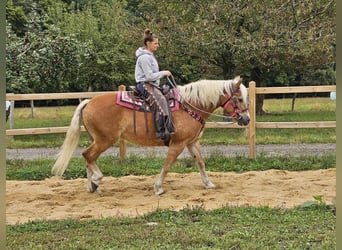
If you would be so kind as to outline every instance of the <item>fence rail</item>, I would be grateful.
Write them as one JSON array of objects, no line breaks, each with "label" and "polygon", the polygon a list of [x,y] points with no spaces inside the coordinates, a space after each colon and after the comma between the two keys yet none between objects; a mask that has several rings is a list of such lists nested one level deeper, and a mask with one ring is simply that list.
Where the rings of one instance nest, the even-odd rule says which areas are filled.
[{"label": "fence rail", "polygon": [[[331,92],[336,91],[336,85],[313,86],[293,87],[256,87],[255,81],[251,81],[248,88],[249,94],[249,112],[252,120],[248,126],[240,126],[236,124],[232,124],[229,122],[207,122],[205,126],[207,128],[221,128],[226,129],[228,128],[232,129],[237,128],[248,128],[249,138],[249,157],[255,160],[256,154],[256,129],[261,128],[336,128],[336,121],[299,122],[256,122],[256,94],[263,94],[306,93]],[[90,98],[109,92],[76,92],[74,93],[64,93],[32,94],[6,94],[6,100],[13,101],[36,100],[68,99]],[[6,129],[6,136],[23,135],[45,134],[52,133],[66,133],[68,127],[48,127],[46,128],[36,128],[14,129]],[[126,145],[122,140],[120,143],[120,157],[124,159],[126,151]],[[118,90],[122,90],[126,87],[121,85]],[[13,115],[14,107],[11,107],[11,115]],[[82,126],[80,131],[85,131],[84,127]]]}]

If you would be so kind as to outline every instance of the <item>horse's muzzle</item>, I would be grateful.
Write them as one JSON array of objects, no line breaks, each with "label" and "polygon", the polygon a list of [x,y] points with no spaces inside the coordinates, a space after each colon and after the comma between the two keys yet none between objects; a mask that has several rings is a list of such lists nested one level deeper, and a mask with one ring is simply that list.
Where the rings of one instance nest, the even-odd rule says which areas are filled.
[{"label": "horse's muzzle", "polygon": [[244,126],[248,125],[250,121],[250,117],[248,115],[244,114],[238,114],[237,119],[237,121],[238,125],[243,126]]}]

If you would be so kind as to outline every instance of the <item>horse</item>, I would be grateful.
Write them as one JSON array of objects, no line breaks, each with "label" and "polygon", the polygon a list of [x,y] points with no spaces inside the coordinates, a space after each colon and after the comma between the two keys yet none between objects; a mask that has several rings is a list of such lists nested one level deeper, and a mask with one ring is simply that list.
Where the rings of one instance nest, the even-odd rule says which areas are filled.
[{"label": "horse", "polygon": [[[62,176],[78,144],[82,121],[86,131],[92,139],[92,144],[81,153],[86,160],[87,188],[89,192],[99,192],[99,188],[103,175],[96,163],[97,157],[120,139],[144,146],[165,146],[162,140],[156,140],[152,113],[137,111],[117,104],[118,92],[110,92],[81,101],[74,112],[63,143],[52,168],[52,174],[56,176]],[[206,121],[213,112],[220,107],[239,125],[244,126],[248,125],[250,120],[248,109],[248,89],[242,84],[242,79],[238,76],[231,80],[200,80],[180,86],[174,86],[179,95],[177,99],[180,108],[172,112],[175,132],[168,146],[168,152],[161,171],[154,184],[154,191],[157,196],[164,193],[162,185],[171,167],[183,150],[187,147],[200,173],[204,187],[208,189],[216,187],[209,179],[205,169],[205,164],[201,154],[200,141]]]}]

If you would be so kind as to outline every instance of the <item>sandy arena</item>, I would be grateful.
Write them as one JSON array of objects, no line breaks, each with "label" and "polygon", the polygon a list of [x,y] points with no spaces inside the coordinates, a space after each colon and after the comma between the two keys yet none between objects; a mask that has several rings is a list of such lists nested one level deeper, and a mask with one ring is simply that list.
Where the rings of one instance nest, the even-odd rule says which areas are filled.
[{"label": "sandy arena", "polygon": [[167,177],[163,186],[165,193],[159,197],[154,194],[153,185],[157,176],[129,176],[118,178],[104,177],[101,187],[101,193],[90,193],[86,191],[86,179],[64,180],[55,177],[41,181],[6,181],[6,216],[7,224],[14,224],[37,220],[52,220],[70,218],[78,219],[101,218],[111,216],[138,216],[157,209],[167,209],[178,210],[188,206],[199,205],[207,209],[212,209],[224,206],[264,206],[289,208],[314,200],[313,196],[321,196],[328,205],[334,203],[336,198],[336,169],[295,172],[278,170],[256,171],[241,173],[234,173],[208,172],[211,181],[216,185],[215,189],[205,190],[202,185],[199,173],[183,174],[170,173]]}]

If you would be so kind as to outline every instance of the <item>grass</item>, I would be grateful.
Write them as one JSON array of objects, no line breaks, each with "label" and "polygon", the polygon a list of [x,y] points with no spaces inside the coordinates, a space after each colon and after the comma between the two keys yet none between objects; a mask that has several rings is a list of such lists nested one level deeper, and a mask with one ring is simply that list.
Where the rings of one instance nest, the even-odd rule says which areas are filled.
[{"label": "grass", "polygon": [[[336,102],[332,101],[328,98],[298,98],[296,101],[295,110],[291,112],[291,99],[266,99],[264,105],[264,109],[267,113],[261,116],[257,116],[257,122],[266,122],[271,121],[275,122],[294,121],[336,121]],[[302,129],[258,129],[256,137],[258,144],[275,144],[298,143],[336,143],[336,128]],[[31,118],[31,108],[16,108],[14,116],[15,118],[15,128],[53,127],[60,126],[68,126],[75,107],[72,106],[61,107],[40,107],[35,109],[35,117]],[[13,148],[46,147],[59,147],[63,142],[65,134],[43,134],[41,135],[36,135],[14,136],[12,140],[7,140],[7,148]],[[248,137],[245,129],[224,129],[217,128],[213,129],[206,129],[201,141],[202,144],[248,144]],[[86,133],[82,133],[79,144],[81,146],[89,146],[90,140]],[[212,116],[208,119],[215,121],[220,121],[223,119]],[[223,113],[219,108],[216,113]],[[9,121],[6,126],[9,127]]]},{"label": "grass", "polygon": [[13,226],[7,226],[7,249],[119,249],[235,249],[336,249],[335,217],[331,209],[323,203],[314,202],[309,205],[302,205],[290,210],[278,208],[272,209],[265,207],[258,208],[250,207],[228,207],[207,211],[200,207],[186,207],[178,212],[167,210],[157,210],[141,217],[135,218],[111,218],[83,221],[75,220],[49,221],[39,221]]},{"label": "grass", "polygon": [[[207,171],[227,172],[264,171],[262,170],[274,169],[296,171],[312,170],[333,168],[336,167],[336,159],[335,155],[291,157],[287,156],[267,157],[261,154],[254,160],[244,156],[228,157],[221,155],[213,155],[205,159]],[[130,175],[154,175],[159,173],[164,162],[164,158],[151,157],[141,158],[132,156],[123,160],[110,156],[103,156],[98,159],[98,165],[105,176],[120,177]],[[41,180],[51,177],[51,169],[54,159],[49,159],[23,160],[6,160],[6,180]],[[63,176],[67,179],[86,178],[85,166],[85,162],[83,158],[72,158],[68,167]],[[191,157],[190,158],[178,159],[171,169],[171,172],[182,173],[198,172]]]}]

